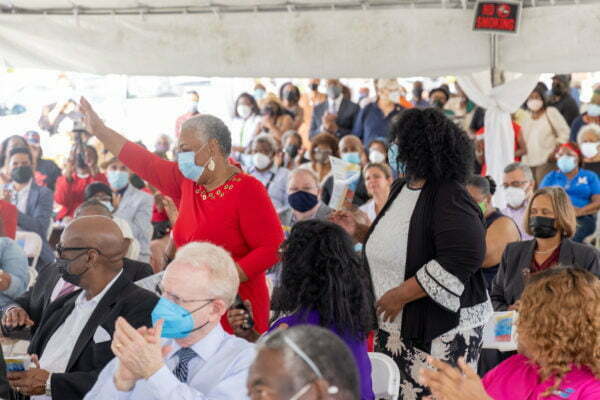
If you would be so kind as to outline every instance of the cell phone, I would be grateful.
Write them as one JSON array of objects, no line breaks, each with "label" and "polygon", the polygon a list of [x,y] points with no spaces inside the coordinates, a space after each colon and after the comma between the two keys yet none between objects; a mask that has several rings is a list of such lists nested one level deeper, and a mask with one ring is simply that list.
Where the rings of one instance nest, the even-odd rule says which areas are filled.
[{"label": "cell phone", "polygon": [[30,360],[29,356],[15,356],[11,357],[5,357],[6,369],[7,372],[22,372],[26,370],[30,364]]},{"label": "cell phone", "polygon": [[252,315],[250,311],[246,306],[241,298],[238,294],[231,308],[233,309],[237,309],[244,310],[248,315],[248,319],[246,323],[241,327],[246,330],[250,329],[254,327],[254,321],[252,317]]}]

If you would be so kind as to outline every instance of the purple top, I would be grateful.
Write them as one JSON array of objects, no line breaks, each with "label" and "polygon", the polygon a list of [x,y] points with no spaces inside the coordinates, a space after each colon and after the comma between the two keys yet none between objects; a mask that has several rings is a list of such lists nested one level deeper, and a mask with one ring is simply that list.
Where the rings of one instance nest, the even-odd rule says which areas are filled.
[{"label": "purple top", "polygon": [[[367,340],[359,340],[346,334],[341,334],[335,329],[328,328],[342,339],[349,348],[354,356],[360,377],[361,395],[361,400],[373,400],[375,396],[372,389],[371,369],[371,365],[367,349]],[[285,323],[290,327],[304,324],[320,326],[320,317],[316,311],[312,311],[305,317],[300,313],[296,313],[286,317],[281,318],[272,324],[268,332],[275,330],[279,325]]]}]

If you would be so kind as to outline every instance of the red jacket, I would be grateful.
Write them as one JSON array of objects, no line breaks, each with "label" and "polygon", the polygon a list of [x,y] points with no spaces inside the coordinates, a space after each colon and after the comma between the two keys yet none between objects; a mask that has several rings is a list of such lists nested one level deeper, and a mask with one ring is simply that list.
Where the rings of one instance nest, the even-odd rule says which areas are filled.
[{"label": "red jacket", "polygon": [[84,179],[80,178],[74,173],[72,176],[72,181],[69,183],[64,175],[59,177],[56,183],[54,198],[55,202],[62,206],[55,219],[59,221],[66,217],[72,217],[75,211],[84,201],[84,193],[85,189],[90,183],[98,181],[108,184],[106,176],[102,173],[92,176],[91,175]]},{"label": "red jacket", "polygon": [[18,216],[18,211],[16,207],[12,204],[4,200],[0,200],[0,218],[4,232],[0,232],[0,237],[5,236],[10,238],[14,240],[15,238]]}]

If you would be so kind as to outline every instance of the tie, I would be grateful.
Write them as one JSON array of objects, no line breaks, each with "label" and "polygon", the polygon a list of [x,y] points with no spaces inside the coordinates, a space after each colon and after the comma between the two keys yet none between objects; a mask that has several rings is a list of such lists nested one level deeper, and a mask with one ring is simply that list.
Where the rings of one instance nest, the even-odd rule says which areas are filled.
[{"label": "tie", "polygon": [[188,365],[191,360],[198,355],[192,349],[188,348],[182,348],[175,353],[179,357],[179,361],[174,371],[175,376],[183,383],[187,383],[188,375]]},{"label": "tie", "polygon": [[54,300],[66,295],[69,294],[79,288],[75,285],[65,281],[62,288],[57,296]]}]

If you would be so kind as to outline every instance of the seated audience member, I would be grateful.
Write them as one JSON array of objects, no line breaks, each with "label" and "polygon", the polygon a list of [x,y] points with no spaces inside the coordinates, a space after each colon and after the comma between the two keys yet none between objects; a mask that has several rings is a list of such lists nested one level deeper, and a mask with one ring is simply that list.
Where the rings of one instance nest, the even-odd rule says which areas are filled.
[{"label": "seated audience member", "polygon": [[291,129],[298,130],[303,125],[304,121],[304,111],[299,104],[301,95],[298,87],[290,82],[287,82],[282,85],[280,89],[280,93],[279,97],[285,110],[291,114],[293,118],[293,125]]},{"label": "seated audience member", "polygon": [[376,217],[383,208],[387,201],[391,190],[391,186],[393,182],[392,170],[388,165],[380,163],[368,163],[363,171],[364,179],[368,193],[371,198],[368,202],[361,206],[359,209],[367,214],[371,222],[375,221]]},{"label": "seated audience member", "polygon": [[[373,294],[371,288],[370,278],[363,268],[354,250],[351,238],[342,228],[330,222],[314,220],[301,222],[295,225],[283,247],[281,280],[274,292],[272,307],[275,311],[274,322],[270,327],[271,332],[281,326],[293,326],[305,324],[322,326],[337,334],[351,350],[359,370],[361,385],[361,399],[374,399],[371,378],[371,365],[368,357],[366,340],[369,332],[376,326],[376,320]],[[237,335],[252,341],[258,340],[258,334],[255,330],[243,329],[246,313],[242,310],[231,310],[228,315],[232,326]],[[312,254],[306,249],[313,249]]]},{"label": "seated audience member", "polygon": [[299,168],[294,170],[290,173],[288,185],[288,196],[289,208],[279,213],[279,217],[286,233],[288,233],[293,225],[297,222],[312,219],[327,219],[333,210],[319,200],[321,191],[317,177],[310,170]]},{"label": "seated audience member", "polygon": [[291,171],[302,164],[308,161],[304,158],[305,150],[303,147],[303,142],[302,138],[298,132],[292,130],[285,133],[282,138],[283,166],[284,167]]},{"label": "seated audience member", "polygon": [[501,213],[513,219],[519,228],[522,240],[530,240],[533,238],[526,232],[528,223],[524,217],[535,187],[535,183],[532,171],[530,167],[523,163],[518,162],[507,165],[504,170],[503,185],[507,206],[501,210]]},{"label": "seated audience member", "polygon": [[359,106],[343,96],[343,87],[338,79],[330,79],[326,81],[327,93],[327,100],[314,106],[310,129],[310,139],[322,132],[326,132],[338,138],[352,133],[356,118],[360,110]]},{"label": "seated audience member", "polygon": [[587,106],[586,111],[582,114],[574,119],[571,125],[570,140],[572,142],[578,142],[578,138],[584,127],[591,125],[600,125],[600,87],[597,87],[594,91],[590,102]]},{"label": "seated audience member", "polygon": [[164,159],[169,160],[170,158],[171,142],[171,137],[165,134],[161,134],[157,139],[154,146],[155,150],[154,153],[160,157]]},{"label": "seated audience member", "polygon": [[29,148],[27,141],[22,137],[17,135],[13,135],[3,140],[0,146],[0,184],[8,184],[11,180],[10,173],[6,170],[8,170],[8,161],[9,155],[12,149],[17,148]]},{"label": "seated audience member", "polygon": [[478,205],[482,212],[484,217],[484,226],[486,230],[486,249],[485,258],[483,262],[483,273],[488,291],[491,289],[491,284],[498,271],[501,259],[506,247],[510,243],[520,241],[520,233],[517,225],[512,219],[504,215],[492,206],[492,197],[495,193],[496,187],[494,180],[490,177],[472,176],[467,183],[467,189],[470,195]]},{"label": "seated audience member", "polygon": [[279,329],[268,336],[259,344],[257,356],[250,369],[247,385],[248,394],[251,400],[261,400],[266,398],[283,399],[355,400],[360,398],[360,384],[358,372],[353,360],[352,354],[344,343],[336,335],[321,327],[304,325],[286,329]]},{"label": "seated audience member", "polygon": [[600,358],[597,353],[600,340],[600,279],[589,272],[576,268],[559,268],[546,271],[531,277],[519,305],[519,317],[516,323],[520,354],[513,356],[488,373],[481,380],[473,370],[460,359],[458,370],[439,360],[430,360],[434,369],[422,369],[423,382],[430,387],[435,398],[447,400],[491,400],[546,399],[593,400],[600,398]]},{"label": "seated audience member", "polygon": [[388,163],[387,157],[388,153],[388,148],[386,142],[383,140],[373,140],[368,147],[368,154],[369,162],[375,164],[384,164]]},{"label": "seated audience member", "polygon": [[524,216],[528,222],[527,233],[535,237],[534,240],[512,243],[506,247],[498,273],[492,284],[491,297],[495,311],[504,311],[508,309],[514,309],[523,291],[527,276],[531,275],[558,265],[568,265],[582,268],[600,276],[600,254],[596,249],[588,245],[577,243],[570,239],[574,235],[576,227],[575,211],[563,189],[552,187],[536,190]]},{"label": "seated audience member", "polygon": [[262,118],[260,109],[254,97],[247,93],[243,93],[238,96],[235,104],[234,117],[229,128],[232,133],[232,152],[237,154],[244,153],[250,143],[255,136]]},{"label": "seated audience member", "polygon": [[377,90],[377,97],[375,101],[365,106],[359,113],[355,122],[353,132],[367,147],[374,140],[384,140],[388,137],[390,121],[405,109],[400,105],[401,97],[400,85],[396,79],[378,79],[376,84]]},{"label": "seated audience member", "polygon": [[136,188],[129,183],[130,171],[121,161],[116,158],[115,157],[103,164],[112,193],[112,203],[115,208],[113,212],[114,216],[118,217],[128,222],[140,247],[140,253],[139,260],[146,262],[150,260],[150,242],[153,231],[151,220],[152,216],[152,208],[154,201],[153,196]]},{"label": "seated audience member", "polygon": [[247,172],[264,184],[276,210],[280,211],[284,209],[288,206],[287,195],[287,188],[289,176],[289,170],[283,167],[277,167],[274,162],[278,147],[277,142],[269,135],[261,134],[253,140],[252,147],[252,165],[248,168]]},{"label": "seated audience member", "polygon": [[[150,325],[150,313],[158,301],[155,295],[135,285],[123,270],[123,241],[120,231],[114,222],[104,217],[82,217],[70,223],[63,232],[58,250],[57,268],[65,283],[59,291],[58,299],[44,307],[43,316],[32,336],[28,353],[38,355],[39,361],[35,367],[22,372],[10,372],[8,378],[12,389],[24,395],[47,395],[56,399],[81,399],[92,387],[102,369],[113,357],[110,345],[117,317],[124,317],[136,328]],[[16,319],[20,326],[19,315],[23,317],[23,309],[10,308],[4,318],[3,325],[12,325]],[[82,288],[65,295],[60,294],[69,290],[69,285]],[[27,317],[23,323],[31,325],[33,321]]]},{"label": "seated audience member", "polygon": [[96,150],[90,146],[85,146],[83,153],[79,152],[75,149],[71,152],[71,155],[63,171],[63,175],[57,180],[54,198],[55,202],[62,206],[56,217],[56,221],[61,221],[66,218],[72,218],[74,213],[77,208],[84,200],[84,193],[85,189],[90,183],[98,181],[99,182],[108,183],[105,175],[99,172],[97,165],[98,159]]},{"label": "seated audience member", "polygon": [[36,182],[38,185],[48,187],[51,191],[55,190],[56,181],[62,173],[61,169],[56,164],[54,161],[42,158],[43,154],[40,139],[39,133],[35,131],[27,131],[24,136],[28,143],[33,156]]},{"label": "seated audience member", "polygon": [[17,226],[18,230],[36,233],[42,241],[42,249],[36,269],[40,269],[53,262],[55,258],[52,250],[47,240],[48,231],[52,218],[53,196],[51,190],[37,185],[33,178],[33,159],[29,148],[14,148],[10,152],[7,160],[11,181],[4,193],[4,200],[11,201],[18,211],[18,219]]},{"label": "seated audience member", "polygon": [[[167,268],[160,284],[162,297],[152,312],[153,328],[136,330],[123,317],[118,321],[112,347],[117,357],[102,372],[95,385],[85,399],[161,400],[180,399],[243,399],[248,370],[255,356],[254,345],[225,332],[219,322],[233,302],[238,291],[239,279],[234,261],[224,249],[208,243],[190,243],[179,249],[174,260]],[[161,337],[168,340],[161,343]]]},{"label": "seated audience member", "polygon": [[[347,135],[342,138],[339,143],[340,154],[342,159],[348,163],[355,164],[361,167],[361,170],[359,179],[356,183],[356,187],[352,203],[357,206],[360,206],[367,202],[369,197],[365,184],[362,168],[367,161],[367,157],[365,153],[364,148],[360,139],[353,135]],[[331,175],[323,182],[323,188],[322,199],[325,204],[329,204],[333,190],[334,183],[334,179]]]},{"label": "seated audience member", "polygon": [[[600,143],[600,125],[596,124],[590,124],[582,127],[577,137],[577,142],[582,151],[583,159],[582,168],[595,172],[596,174],[600,174],[600,153],[599,149]],[[600,92],[599,97],[600,99]]]},{"label": "seated audience member", "polygon": [[13,204],[8,201],[0,199],[0,235],[5,236],[11,239],[15,239],[16,230],[18,217],[18,210]]},{"label": "seated audience member", "polygon": [[293,119],[289,113],[288,114],[277,97],[274,95],[269,94],[265,99],[260,102],[262,119],[256,128],[257,130],[254,136],[256,136],[262,133],[266,133],[271,135],[278,140],[281,140],[284,133],[293,128]]},{"label": "seated audience member", "polygon": [[[140,251],[139,244],[135,238],[128,222],[120,218],[114,216],[105,203],[93,198],[86,201],[78,207],[74,215],[75,218],[86,216],[104,216],[112,219],[120,229],[123,236],[126,248],[125,256],[131,260],[138,260]],[[101,183],[96,183],[99,185],[105,185]],[[94,183],[89,186],[95,185]]]},{"label": "seated audience member", "polygon": [[322,133],[313,137],[311,140],[309,155],[310,161],[300,166],[299,168],[307,169],[313,172],[318,177],[320,185],[326,181],[332,174],[332,169],[330,159],[329,157],[340,157],[339,148],[339,142],[336,137],[328,133]]},{"label": "seated audience member", "polygon": [[560,147],[557,153],[557,163],[558,169],[547,174],[540,184],[540,188],[555,186],[565,189],[575,209],[577,220],[577,227],[573,240],[579,243],[583,242],[585,238],[593,234],[596,229],[596,214],[600,208],[600,179],[596,173],[581,168],[583,156],[577,144],[573,143],[566,143]]}]

